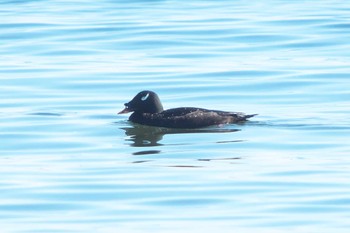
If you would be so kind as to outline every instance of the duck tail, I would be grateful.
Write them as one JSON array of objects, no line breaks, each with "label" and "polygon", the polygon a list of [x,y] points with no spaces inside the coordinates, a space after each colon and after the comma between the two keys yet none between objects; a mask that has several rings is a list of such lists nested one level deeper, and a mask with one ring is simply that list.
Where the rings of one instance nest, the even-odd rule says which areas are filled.
[{"label": "duck tail", "polygon": [[249,115],[245,115],[243,118],[243,120],[246,120],[255,116],[259,114],[251,114]]},{"label": "duck tail", "polygon": [[246,121],[250,118],[254,117],[255,116],[259,114],[252,114],[246,115],[243,113],[235,113],[233,114],[232,115],[233,119],[233,123],[242,123]]}]

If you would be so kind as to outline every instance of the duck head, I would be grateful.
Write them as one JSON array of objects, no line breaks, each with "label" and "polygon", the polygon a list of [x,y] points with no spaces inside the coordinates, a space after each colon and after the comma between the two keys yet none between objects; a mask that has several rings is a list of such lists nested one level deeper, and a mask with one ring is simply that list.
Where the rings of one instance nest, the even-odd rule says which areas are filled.
[{"label": "duck head", "polygon": [[117,114],[122,114],[131,112],[142,113],[158,113],[163,111],[163,107],[158,96],[155,92],[146,90],[140,92],[129,102],[124,104],[126,108]]}]

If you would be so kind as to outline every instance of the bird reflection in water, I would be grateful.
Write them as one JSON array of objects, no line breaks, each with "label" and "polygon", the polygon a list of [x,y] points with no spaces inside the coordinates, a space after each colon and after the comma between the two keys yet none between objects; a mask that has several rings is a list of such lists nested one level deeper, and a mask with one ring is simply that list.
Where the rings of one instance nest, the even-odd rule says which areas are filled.
[{"label": "bird reflection in water", "polygon": [[227,133],[239,131],[238,129],[232,129],[216,127],[212,127],[197,129],[175,129],[159,127],[148,126],[136,124],[131,124],[130,127],[126,127],[120,128],[125,131],[125,134],[129,137],[125,139],[127,142],[131,142],[130,146],[135,147],[151,147],[160,146],[164,145],[160,143],[164,135],[169,134],[174,134],[197,133]]}]

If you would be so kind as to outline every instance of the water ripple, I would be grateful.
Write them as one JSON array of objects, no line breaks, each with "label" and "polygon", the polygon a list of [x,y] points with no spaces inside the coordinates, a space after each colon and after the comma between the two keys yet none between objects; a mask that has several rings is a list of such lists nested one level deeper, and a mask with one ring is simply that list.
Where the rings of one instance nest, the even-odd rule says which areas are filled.
[{"label": "water ripple", "polygon": [[[222,232],[291,232],[348,232],[349,204],[349,110],[349,8],[346,1],[323,1],[316,4],[303,1],[276,2],[216,1],[94,1],[14,1],[1,1],[0,72],[0,161],[1,165],[0,200],[1,231],[8,232],[113,232],[117,229],[121,232],[210,232],[218,229]],[[194,130],[174,130],[134,125],[127,121],[127,117],[116,114],[136,93],[144,89],[151,89],[158,93],[165,108],[191,106],[260,114],[245,124]]]}]

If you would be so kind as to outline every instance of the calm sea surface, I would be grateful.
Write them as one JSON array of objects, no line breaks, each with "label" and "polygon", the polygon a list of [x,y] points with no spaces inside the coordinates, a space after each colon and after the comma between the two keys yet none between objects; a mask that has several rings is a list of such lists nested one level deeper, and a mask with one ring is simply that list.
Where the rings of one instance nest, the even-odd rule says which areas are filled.
[{"label": "calm sea surface", "polygon": [[[126,1],[103,0],[99,1],[67,0],[0,0],[0,229],[4,233],[69,232],[123,232],[127,233],[156,232],[196,232],[280,233],[285,232],[310,233],[349,232],[350,226],[350,3],[342,0],[308,1],[210,1],[150,0]],[[147,88],[158,93],[165,108],[186,106],[260,114],[244,125],[230,125],[199,130],[171,130],[133,125],[126,120],[128,116],[115,114],[138,92]]]}]

